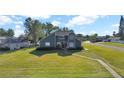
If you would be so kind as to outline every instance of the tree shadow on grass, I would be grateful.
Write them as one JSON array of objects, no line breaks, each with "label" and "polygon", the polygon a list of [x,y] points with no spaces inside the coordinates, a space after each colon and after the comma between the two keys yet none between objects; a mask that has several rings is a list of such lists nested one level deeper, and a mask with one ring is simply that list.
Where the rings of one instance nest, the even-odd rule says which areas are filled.
[{"label": "tree shadow on grass", "polygon": [[80,50],[66,50],[60,49],[62,50],[34,50],[30,52],[32,54],[40,57],[47,54],[57,53],[59,56],[69,56],[73,54],[74,53],[82,51]]},{"label": "tree shadow on grass", "polygon": [[0,50],[0,54],[7,54],[12,53],[18,50]]},{"label": "tree shadow on grass", "polygon": [[[5,49],[1,49],[0,47],[0,54],[8,54],[13,53],[20,50],[23,51],[25,51],[30,48],[23,48],[15,50]],[[29,47],[32,48],[34,47]]]}]

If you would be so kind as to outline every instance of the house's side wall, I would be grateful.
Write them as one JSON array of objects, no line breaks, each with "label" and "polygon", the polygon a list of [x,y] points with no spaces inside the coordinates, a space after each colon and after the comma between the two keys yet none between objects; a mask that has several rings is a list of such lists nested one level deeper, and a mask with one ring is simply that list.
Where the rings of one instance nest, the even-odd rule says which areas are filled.
[{"label": "house's side wall", "polygon": [[7,42],[7,39],[0,39],[0,44],[5,44],[3,43]]},{"label": "house's side wall", "polygon": [[[51,34],[51,35],[44,39],[40,41],[40,47],[42,48],[46,47],[50,47],[55,48],[56,46],[55,38],[55,34]],[[50,46],[46,46],[45,44],[46,42],[50,42]]]},{"label": "house's side wall", "polygon": [[76,48],[81,48],[82,46],[81,45],[81,41],[80,41],[76,39]]},{"label": "house's side wall", "polygon": [[6,40],[8,39],[0,39],[0,43],[3,44],[8,41]]},{"label": "house's side wall", "polygon": [[3,48],[5,44],[7,41],[7,39],[0,39],[0,48]]}]

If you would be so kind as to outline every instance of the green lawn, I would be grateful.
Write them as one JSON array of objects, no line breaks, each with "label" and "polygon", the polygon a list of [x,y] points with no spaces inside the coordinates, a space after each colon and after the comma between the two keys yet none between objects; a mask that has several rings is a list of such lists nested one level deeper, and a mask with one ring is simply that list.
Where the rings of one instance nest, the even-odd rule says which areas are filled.
[{"label": "green lawn", "polygon": [[81,55],[86,55],[91,57],[98,58],[103,60],[108,64],[117,72],[123,77],[124,77],[124,52],[123,51],[119,51],[114,49],[107,48],[100,46],[89,44],[84,44],[84,48],[85,47],[89,50],[87,51],[78,53]]},{"label": "green lawn", "polygon": [[[11,51],[4,54],[0,54],[0,77],[57,77],[55,78],[60,77],[112,77],[112,75],[102,66],[97,62],[84,58],[78,57],[70,54],[75,53],[86,53],[84,52],[76,51],[72,51],[68,53],[63,53],[63,51],[35,51],[35,48],[30,48],[28,49],[23,49],[15,51]],[[88,48],[90,47],[88,46],[87,46]]]},{"label": "green lawn", "polygon": [[111,42],[105,42],[103,43],[102,41],[102,44],[114,46],[120,47],[124,48],[124,44]]}]

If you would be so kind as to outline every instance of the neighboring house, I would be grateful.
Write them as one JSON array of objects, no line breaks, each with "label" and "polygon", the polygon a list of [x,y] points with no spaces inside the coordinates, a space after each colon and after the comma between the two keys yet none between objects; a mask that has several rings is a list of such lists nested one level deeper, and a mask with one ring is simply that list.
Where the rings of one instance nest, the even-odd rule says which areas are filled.
[{"label": "neighboring house", "polygon": [[120,37],[111,37],[109,38],[111,42],[113,42],[120,41]]},{"label": "neighboring house", "polygon": [[81,41],[77,38],[75,33],[74,32],[64,31],[57,31],[51,34],[45,38],[41,40],[40,41],[40,48],[69,48],[67,49],[73,48],[74,49],[81,48]]},{"label": "neighboring house", "polygon": [[103,42],[116,42],[120,40],[120,37],[110,37],[109,38],[105,38],[104,37]]},{"label": "neighboring house", "polygon": [[29,41],[21,40],[17,38],[13,37],[0,37],[0,48],[9,48],[10,50],[14,50],[26,47],[29,47],[30,46],[30,42]]},{"label": "neighboring house", "polygon": [[114,37],[110,38],[111,42],[115,42],[124,44],[124,40],[120,40],[120,37]]},{"label": "neighboring house", "polygon": [[111,37],[107,39],[103,39],[103,42],[111,42],[120,43],[124,44],[124,40],[120,40],[120,37]]}]

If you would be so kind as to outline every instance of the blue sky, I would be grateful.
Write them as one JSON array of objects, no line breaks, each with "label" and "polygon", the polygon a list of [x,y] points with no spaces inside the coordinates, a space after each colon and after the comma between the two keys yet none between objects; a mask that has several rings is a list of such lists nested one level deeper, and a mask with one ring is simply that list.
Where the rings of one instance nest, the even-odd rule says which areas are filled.
[{"label": "blue sky", "polygon": [[113,31],[119,32],[118,31],[118,26],[120,18],[120,15],[93,15],[89,16],[85,15],[48,15],[34,16],[26,15],[28,16],[12,15],[1,15],[0,18],[0,28],[2,28],[6,29],[10,28],[14,29],[15,33],[15,36],[19,36],[19,35],[24,33],[24,28],[23,24],[26,18],[30,16],[31,17],[35,19],[39,19],[42,22],[50,22],[54,25],[62,27],[69,27],[69,28],[74,30],[75,33],[80,33],[85,35],[90,34],[88,35],[92,34],[97,33],[102,36],[103,35],[112,35]]}]

